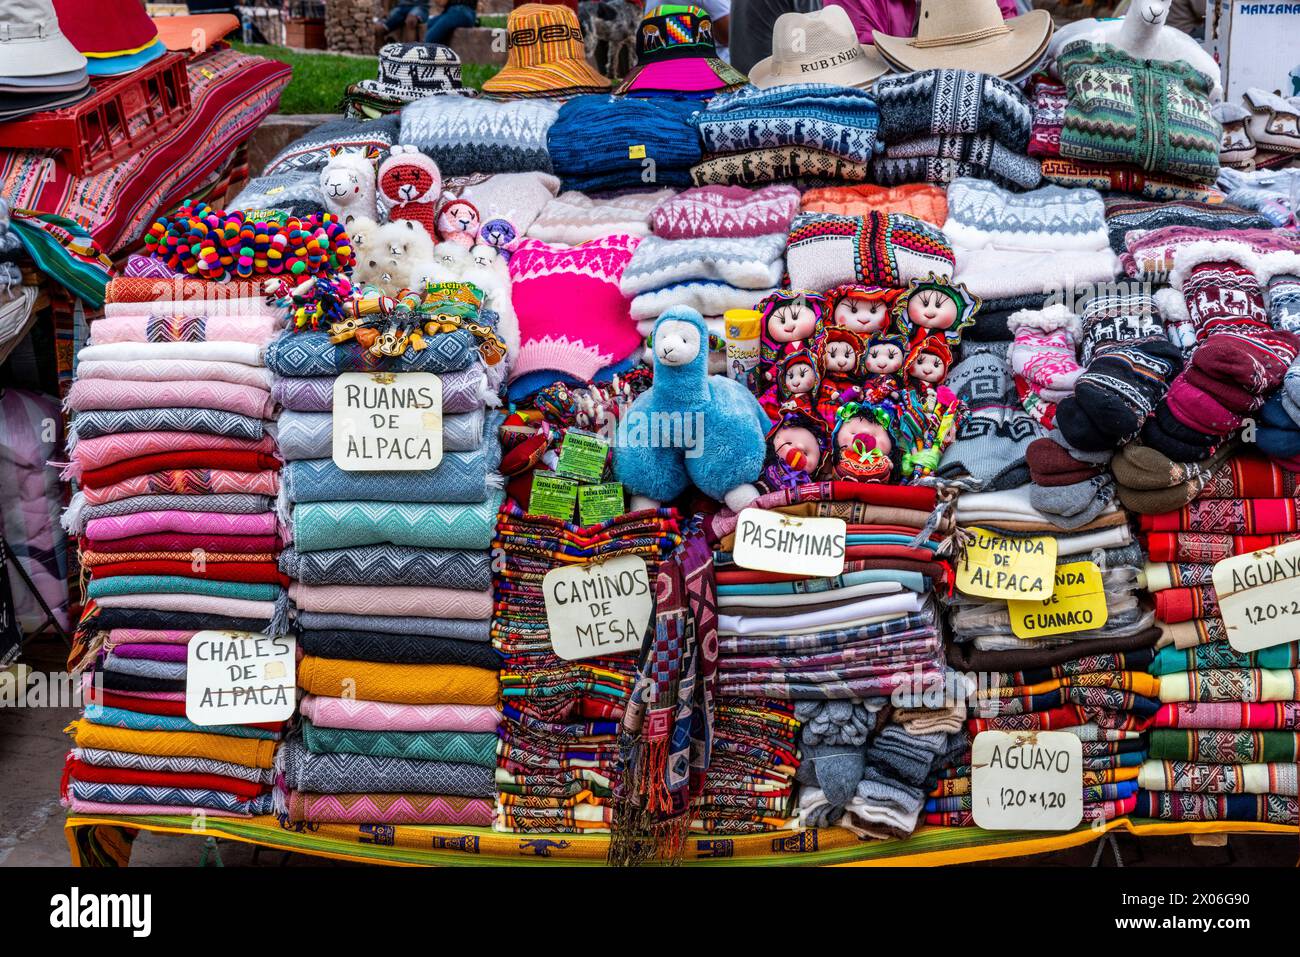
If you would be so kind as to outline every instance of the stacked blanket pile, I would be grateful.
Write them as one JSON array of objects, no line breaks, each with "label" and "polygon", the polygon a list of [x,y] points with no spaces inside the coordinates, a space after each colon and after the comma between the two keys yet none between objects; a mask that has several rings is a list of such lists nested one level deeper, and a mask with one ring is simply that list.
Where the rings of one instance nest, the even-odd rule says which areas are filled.
[{"label": "stacked blanket pile", "polygon": [[753,829],[789,824],[794,816],[793,783],[799,780],[798,819],[805,826],[843,825],[866,837],[902,837],[914,830],[925,792],[924,781],[961,731],[961,714],[950,720],[929,712],[889,711],[889,703],[918,704],[925,689],[946,681],[937,609],[930,592],[949,583],[950,566],[935,556],[942,537],[951,529],[943,522],[926,531],[935,503],[934,491],[927,488],[832,482],[779,490],[759,497],[754,506],[786,514],[842,518],[848,524],[845,571],[835,579],[747,570],[736,565],[732,557],[739,515],[724,511],[706,525],[715,547],[720,639],[717,695],[724,710],[765,707],[775,714],[792,715],[800,731],[800,760],[792,763],[782,750],[769,746],[752,751],[750,774],[754,779]]},{"label": "stacked blanket pile", "polygon": [[[1155,720],[1148,761],[1142,767],[1137,815],[1182,820],[1239,820],[1291,823],[1297,822],[1295,749],[1300,718],[1300,645],[1291,642],[1247,654],[1235,651],[1229,644],[1213,582],[1213,566],[1224,559],[1295,539],[1298,497],[1295,475],[1256,454],[1218,454],[1206,469],[1169,488],[1146,489],[1141,505],[1172,504],[1194,495],[1184,506],[1139,517],[1149,556],[1145,571],[1146,586],[1154,595],[1162,645],[1149,671],[1158,677],[1161,706]],[[1150,470],[1165,465],[1165,484],[1182,474],[1176,464],[1164,462],[1150,450],[1133,450],[1117,461],[1126,482],[1139,486],[1154,486],[1162,476]]]},{"label": "stacked blanket pile", "polygon": [[80,484],[64,523],[79,539],[89,580],[75,658],[94,671],[95,696],[75,728],[75,744],[65,776],[65,801],[78,812],[252,815],[271,811],[271,761],[281,733],[281,724],[198,726],[185,717],[187,643],[197,632],[212,629],[280,635],[286,630],[284,581],[275,563],[284,539],[274,504],[282,481],[273,434],[274,401],[261,352],[285,322],[282,310],[265,302],[254,282],[211,283],[198,279],[126,277],[109,282],[104,317],[90,323],[91,344],[80,351],[77,379],[66,400],[74,415],[67,475]]},{"label": "stacked blanket pile", "polygon": [[511,499],[501,508],[494,547],[504,559],[494,579],[496,592],[493,645],[503,657],[501,676],[502,719],[497,748],[496,782],[498,795],[496,828],[504,831],[573,833],[609,830],[612,818],[611,796],[618,783],[620,725],[636,671],[636,651],[566,662],[552,651],[542,587],[546,573],[561,566],[580,565],[627,555],[639,556],[647,562],[649,578],[653,582],[660,563],[682,540],[677,512],[663,509],[631,512],[609,522],[583,527],[527,512]]},{"label": "stacked blanket pile", "polygon": [[[300,650],[301,732],[282,749],[279,807],[293,822],[482,825],[491,823],[495,751],[497,658],[488,641],[492,605],[490,547],[494,515],[500,503],[498,414],[486,407],[496,391],[469,331],[457,329],[430,337],[424,350],[380,360],[354,342],[333,345],[325,332],[288,332],[269,347],[268,364],[276,375],[275,393],[287,411],[280,435],[286,461],[284,499],[291,511],[294,545],[282,556],[281,567],[292,580],[290,590]],[[332,397],[335,376],[348,371],[374,371],[380,361],[388,372],[434,372],[442,381],[443,458],[435,468],[421,471],[347,471],[332,461]]]}]

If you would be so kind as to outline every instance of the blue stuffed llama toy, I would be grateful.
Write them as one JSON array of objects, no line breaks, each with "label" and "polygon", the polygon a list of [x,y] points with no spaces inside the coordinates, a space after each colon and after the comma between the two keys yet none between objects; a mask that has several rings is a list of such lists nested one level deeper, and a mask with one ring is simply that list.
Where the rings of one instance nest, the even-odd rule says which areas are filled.
[{"label": "blue stuffed llama toy", "polygon": [[613,474],[633,495],[634,507],[646,507],[678,498],[693,482],[703,493],[737,511],[747,505],[759,494],[753,483],[763,470],[770,421],[753,395],[742,384],[722,376],[708,374],[708,331],[699,312],[680,305],[664,312],[656,322],[653,339],[654,379],[652,388],[638,397],[622,417],[617,430],[613,458]]}]

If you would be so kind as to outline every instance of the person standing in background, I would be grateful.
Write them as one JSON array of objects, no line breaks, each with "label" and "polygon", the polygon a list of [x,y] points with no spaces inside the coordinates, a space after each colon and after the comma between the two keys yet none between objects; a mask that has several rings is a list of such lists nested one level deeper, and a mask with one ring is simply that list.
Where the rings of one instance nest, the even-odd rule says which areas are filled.
[{"label": "person standing in background", "polygon": [[1171,0],[1166,25],[1182,31],[1199,40],[1204,38],[1207,7],[1207,0]]},{"label": "person standing in background", "polygon": [[[849,15],[861,43],[869,44],[873,42],[872,31],[876,30],[892,36],[915,36],[920,7],[919,0],[825,0],[826,5],[840,5]],[[998,5],[1004,19],[1018,17],[1021,13],[1016,0],[998,0]]]},{"label": "person standing in background", "polygon": [[477,24],[477,0],[433,0],[433,5],[430,11],[424,41],[428,43],[449,44],[453,31],[459,28],[471,28]]},{"label": "person standing in background", "polygon": [[783,14],[789,12],[809,13],[822,9],[822,0],[735,0],[731,4],[731,14],[729,51],[731,65],[747,75],[754,65],[772,54],[772,36],[776,20]]}]

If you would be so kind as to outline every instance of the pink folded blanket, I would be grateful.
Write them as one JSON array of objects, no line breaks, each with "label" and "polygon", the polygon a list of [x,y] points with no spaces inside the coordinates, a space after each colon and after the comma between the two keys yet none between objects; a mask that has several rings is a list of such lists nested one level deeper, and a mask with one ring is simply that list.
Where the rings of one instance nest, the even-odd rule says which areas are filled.
[{"label": "pink folded blanket", "polygon": [[500,716],[496,708],[488,706],[445,704],[402,704],[308,694],[300,702],[300,713],[320,727],[376,731],[442,731],[487,732],[496,730]]},{"label": "pink folded blanket", "polygon": [[275,602],[197,595],[165,593],[106,596],[94,600],[102,608],[125,608],[180,612],[260,619],[272,619],[275,614]]},{"label": "pink folded blanket", "polygon": [[93,542],[166,532],[201,535],[269,535],[277,532],[277,516],[272,512],[245,514],[234,514],[214,512],[190,512],[174,510],[163,510],[94,519],[87,523],[86,536]]},{"label": "pink folded blanket", "polygon": [[495,820],[495,801],[487,799],[416,794],[330,794],[310,793],[293,790],[287,794],[287,817],[292,822],[304,821],[323,824],[443,825],[457,827],[488,827]]},{"label": "pink folded blanket", "polygon": [[280,490],[279,473],[275,471],[246,472],[218,469],[206,470],[192,469],[144,474],[102,487],[83,489],[88,505],[97,505],[142,495],[169,494],[253,494],[275,497]]},{"label": "pink folded blanket", "polygon": [[264,316],[278,319],[284,315],[284,308],[268,304],[263,298],[241,297],[221,300],[199,299],[188,300],[182,299],[159,300],[148,302],[107,302],[104,309],[106,317],[150,315],[163,317],[184,316]]},{"label": "pink folded blanket", "polygon": [[249,314],[187,314],[150,312],[148,305],[140,304],[125,315],[119,310],[90,324],[90,341],[96,345],[123,342],[210,342],[227,341],[266,344],[283,329],[283,319],[278,316]]},{"label": "pink folded blanket", "polygon": [[193,408],[222,410],[261,419],[271,418],[275,408],[268,389],[216,381],[172,381],[160,382],[129,380],[92,379],[76,381],[69,391],[66,401],[67,407],[74,411],[143,409],[148,408]]},{"label": "pink folded blanket", "polygon": [[219,381],[271,390],[273,375],[268,368],[224,361],[193,359],[138,360],[105,360],[79,362],[76,371],[78,379],[106,379],[156,381],[177,381],[198,380]]},{"label": "pink folded blanket", "polygon": [[183,644],[151,643],[128,643],[113,648],[113,653],[122,658],[133,658],[173,662],[187,662],[188,647]]},{"label": "pink folded blanket", "polygon": [[109,642],[113,645],[139,643],[164,643],[185,645],[198,632],[179,630],[132,629],[113,629],[109,631]]},{"label": "pink folded blanket", "polygon": [[125,460],[158,453],[202,449],[275,453],[277,448],[274,436],[266,435],[256,440],[187,432],[150,431],[130,433],[117,433],[78,441],[71,453],[71,464],[64,470],[63,478],[70,480],[79,478],[83,472],[93,470]]},{"label": "pink folded blanket", "polygon": [[493,602],[491,590],[481,592],[418,586],[315,586],[294,582],[289,589],[290,597],[299,610],[310,612],[432,618],[482,620],[492,618]]}]

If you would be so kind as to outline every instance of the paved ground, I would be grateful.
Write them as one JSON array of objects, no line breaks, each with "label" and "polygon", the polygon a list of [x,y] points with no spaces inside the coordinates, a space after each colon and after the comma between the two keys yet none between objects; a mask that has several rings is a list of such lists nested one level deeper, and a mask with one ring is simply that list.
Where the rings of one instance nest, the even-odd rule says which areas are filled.
[{"label": "paved ground", "polygon": [[[62,825],[64,814],[57,797],[68,740],[62,730],[77,716],[74,709],[31,708],[0,710],[0,867],[67,865],[69,858]],[[1227,848],[1194,847],[1187,838],[1138,839],[1120,834],[1118,844],[1125,866],[1256,866],[1260,865],[1293,866],[1297,863],[1297,840],[1293,837],[1233,836]],[[135,844],[131,864],[138,866],[197,866],[204,846],[198,840],[176,836],[143,833]],[[258,849],[235,842],[220,842],[220,854],[224,865],[308,866],[327,862],[305,856]],[[1024,859],[975,866],[1001,866],[1029,863],[1044,866],[1086,866],[1092,862],[1096,847],[1086,847]],[[56,643],[30,648],[27,660],[36,669],[62,669],[63,647]],[[1114,856],[1108,848],[1102,860],[1103,866],[1114,866]]]}]

